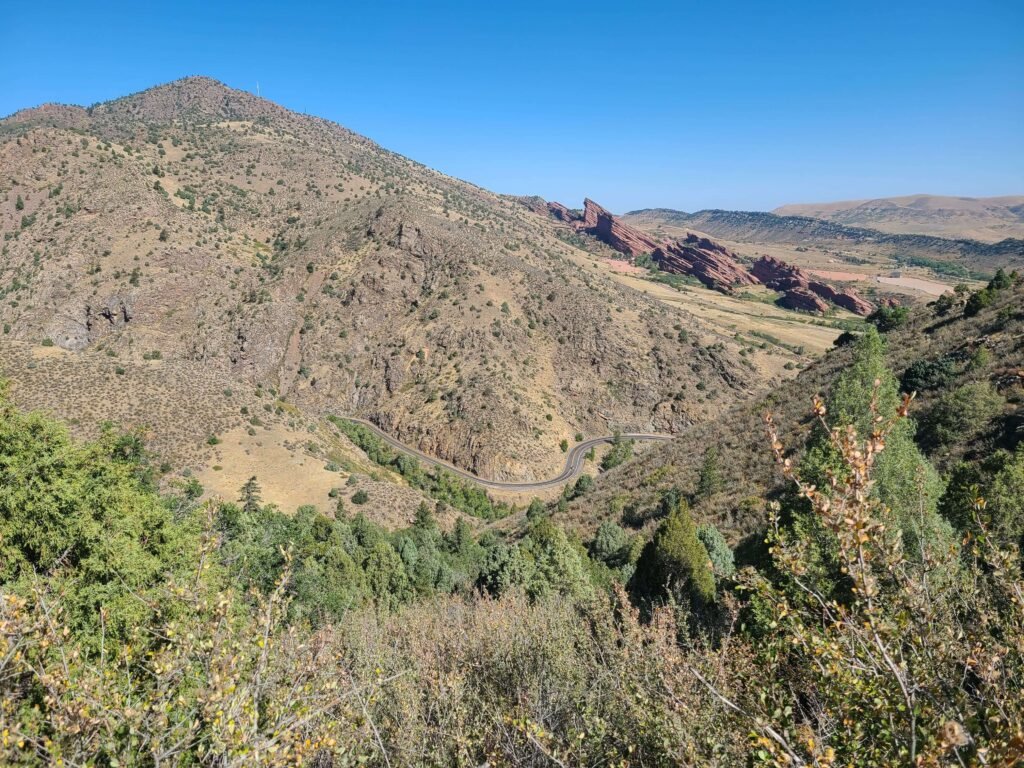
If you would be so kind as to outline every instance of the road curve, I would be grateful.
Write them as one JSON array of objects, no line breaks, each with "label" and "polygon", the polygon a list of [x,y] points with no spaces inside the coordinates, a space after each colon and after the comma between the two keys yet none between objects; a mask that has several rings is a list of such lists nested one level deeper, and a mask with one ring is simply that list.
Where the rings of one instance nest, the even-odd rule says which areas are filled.
[{"label": "road curve", "polygon": [[[604,443],[611,443],[616,437],[611,435],[587,439],[573,446],[567,454],[565,466],[558,476],[546,480],[527,482],[511,482],[485,479],[445,461],[429,455],[417,449],[402,443],[382,430],[373,423],[363,419],[351,417],[339,417],[366,427],[390,447],[430,464],[441,468],[459,477],[489,489],[517,492],[538,491],[561,485],[575,478],[582,470],[585,455],[593,448]],[[622,433],[619,437],[625,440],[662,442],[672,440],[672,435],[653,433]]]}]

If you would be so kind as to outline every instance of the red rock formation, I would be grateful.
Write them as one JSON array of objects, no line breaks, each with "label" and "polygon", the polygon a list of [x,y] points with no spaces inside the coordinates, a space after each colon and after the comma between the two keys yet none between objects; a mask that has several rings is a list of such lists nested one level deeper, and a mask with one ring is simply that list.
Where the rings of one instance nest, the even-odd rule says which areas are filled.
[{"label": "red rock formation", "polygon": [[[851,289],[838,290],[828,283],[812,279],[798,267],[792,265],[770,256],[764,256],[755,263],[751,271],[767,287],[786,293],[786,297],[779,303],[790,308],[805,309],[812,304],[805,294],[810,294],[835,304],[857,314],[866,316],[874,310],[874,306]],[[807,311],[827,311],[827,304],[818,301],[822,308]]]},{"label": "red rock formation", "polygon": [[585,202],[582,216],[557,202],[547,202],[547,211],[553,217],[570,225],[574,230],[590,234],[620,252],[635,258],[642,254],[650,254],[661,269],[667,272],[694,276],[707,286],[728,293],[738,286],[762,283],[785,294],[780,304],[790,308],[814,312],[826,312],[830,302],[861,315],[871,314],[874,307],[850,289],[838,290],[826,283],[812,279],[799,268],[769,256],[762,257],[749,272],[738,262],[737,256],[719,243],[693,233],[677,241],[660,241],[645,232],[624,223],[589,197]]},{"label": "red rock formation", "polygon": [[555,218],[567,223],[578,221],[579,217],[562,204],[555,202],[548,202],[547,205],[548,212]]},{"label": "red rock formation", "polygon": [[858,315],[866,316],[874,312],[874,306],[851,289],[837,290],[829,284],[818,281],[811,281],[809,285],[810,290],[829,301]]},{"label": "red rock formation", "polygon": [[691,234],[677,242],[660,241],[645,232],[624,223],[604,208],[590,199],[585,199],[582,217],[557,202],[549,202],[546,207],[551,216],[570,225],[577,231],[590,234],[618,251],[634,258],[642,254],[650,254],[664,271],[695,276],[709,287],[730,293],[735,285],[753,285],[758,281],[737,263],[735,255],[719,244],[709,239]]},{"label": "red rock formation", "polygon": [[809,290],[801,287],[795,287],[786,291],[784,295],[779,301],[779,305],[789,309],[805,311],[817,313],[823,313],[827,311],[829,307],[827,303]]},{"label": "red rock formation", "polygon": [[661,247],[661,243],[640,230],[622,223],[613,215],[590,199],[586,199],[582,227],[587,231],[616,250],[634,257],[644,253],[650,254]]},{"label": "red rock formation", "polygon": [[738,264],[733,253],[720,244],[709,239],[690,233],[684,239],[671,243],[666,243],[653,252],[653,258],[664,271],[693,275],[707,286],[729,292],[733,286],[756,284],[759,280]]}]

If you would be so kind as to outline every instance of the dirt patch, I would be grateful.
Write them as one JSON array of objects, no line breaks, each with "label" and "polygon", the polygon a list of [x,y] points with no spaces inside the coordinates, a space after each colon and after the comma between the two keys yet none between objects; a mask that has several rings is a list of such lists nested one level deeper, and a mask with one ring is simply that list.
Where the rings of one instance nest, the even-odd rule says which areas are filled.
[{"label": "dirt patch", "polygon": [[878,277],[876,282],[891,286],[895,286],[921,292],[933,296],[940,296],[944,293],[951,290],[950,286],[938,282],[920,278],[908,277]]},{"label": "dirt patch", "polygon": [[808,269],[807,272],[818,277],[828,280],[845,281],[849,282],[870,280],[872,276],[865,274],[852,272]]},{"label": "dirt patch", "polygon": [[623,260],[611,259],[606,263],[613,272],[626,274],[637,275],[643,274],[647,271],[642,268]]}]

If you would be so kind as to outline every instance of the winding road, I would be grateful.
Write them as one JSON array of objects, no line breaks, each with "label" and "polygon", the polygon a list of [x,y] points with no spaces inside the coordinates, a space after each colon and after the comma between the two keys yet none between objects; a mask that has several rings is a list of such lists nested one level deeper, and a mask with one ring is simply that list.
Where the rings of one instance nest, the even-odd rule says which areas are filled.
[{"label": "winding road", "polygon": [[[389,446],[406,454],[443,469],[459,477],[489,489],[516,492],[538,491],[561,485],[573,479],[582,471],[585,455],[593,448],[599,445],[612,442],[616,436],[605,436],[587,439],[573,446],[567,453],[565,466],[559,475],[548,480],[520,482],[500,481],[485,479],[443,460],[431,456],[417,449],[400,442],[369,421],[352,417],[340,417],[367,428]],[[624,440],[662,442],[672,440],[672,435],[652,433],[623,433],[618,436]]]}]

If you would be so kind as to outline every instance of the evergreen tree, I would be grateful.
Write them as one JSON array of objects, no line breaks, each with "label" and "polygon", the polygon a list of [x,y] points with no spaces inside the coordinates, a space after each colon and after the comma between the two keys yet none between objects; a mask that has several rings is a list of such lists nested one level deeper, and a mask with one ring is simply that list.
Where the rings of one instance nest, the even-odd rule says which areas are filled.
[{"label": "evergreen tree", "polygon": [[[885,451],[880,454],[875,466],[875,484],[872,492],[889,508],[892,521],[904,533],[908,545],[913,545],[917,537],[924,536],[933,541],[950,536],[951,530],[937,514],[937,505],[944,489],[940,475],[914,444],[915,424],[910,418],[900,420],[887,437]],[[862,440],[866,439],[876,427],[871,405],[874,398],[878,414],[893,414],[898,410],[901,400],[896,379],[885,365],[884,342],[876,330],[870,328],[855,344],[853,359],[834,384],[827,400],[826,420],[833,428],[853,426]],[[802,476],[822,489],[829,486],[828,471],[843,471],[838,454],[821,428],[815,432],[801,467]]]},{"label": "evergreen tree", "polygon": [[634,579],[634,587],[640,596],[650,599],[666,594],[666,590],[678,598],[690,597],[701,603],[711,603],[715,597],[715,582],[708,553],[698,537],[696,526],[686,503],[680,500],[661,524],[641,556]]},{"label": "evergreen tree", "polygon": [[622,565],[626,560],[630,543],[630,537],[622,527],[612,521],[605,521],[600,525],[590,546],[590,554],[596,560],[614,568]]},{"label": "evergreen tree", "polygon": [[249,515],[253,515],[259,511],[262,503],[261,492],[256,476],[251,476],[243,485],[240,490],[240,494],[239,503],[241,503],[243,512]]},{"label": "evergreen tree", "polygon": [[729,578],[733,576],[736,570],[734,556],[732,551],[721,532],[713,524],[704,524],[697,527],[697,536],[707,551],[715,579]]},{"label": "evergreen tree", "polygon": [[722,478],[719,463],[719,456],[717,448],[711,446],[706,449],[699,475],[696,495],[698,499],[703,500],[709,499],[720,491],[722,487]]}]

